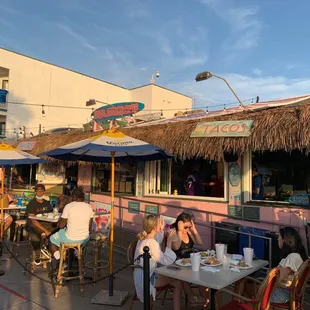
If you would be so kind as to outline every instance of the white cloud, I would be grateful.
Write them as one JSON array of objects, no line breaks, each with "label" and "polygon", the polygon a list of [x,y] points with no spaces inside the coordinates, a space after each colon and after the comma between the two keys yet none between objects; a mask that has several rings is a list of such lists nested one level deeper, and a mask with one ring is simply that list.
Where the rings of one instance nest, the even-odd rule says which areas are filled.
[{"label": "white cloud", "polygon": [[[266,101],[276,99],[298,96],[310,93],[310,78],[302,79],[292,79],[281,76],[266,76],[254,77],[232,73],[221,74],[229,83],[241,100],[245,100],[259,96],[261,101]],[[219,108],[223,108],[224,104],[236,102],[236,99],[224,82],[215,78],[196,83],[193,76],[192,80],[167,85],[167,87],[171,88],[196,98],[196,106],[206,107],[205,106],[220,105]]]},{"label": "white cloud", "polygon": [[258,46],[259,42],[259,38],[264,25],[262,23],[257,17],[257,15],[259,10],[257,6],[247,7],[236,6],[232,6],[231,2],[224,0],[200,0],[200,2],[210,8],[223,20],[228,23],[233,34],[235,43],[231,46],[234,48],[239,50],[252,48]]},{"label": "white cloud", "polygon": [[58,23],[57,26],[68,34],[72,37],[76,39],[81,45],[88,49],[95,51],[97,50],[97,48],[88,42],[87,39],[80,35],[74,31],[69,27],[67,25]]}]

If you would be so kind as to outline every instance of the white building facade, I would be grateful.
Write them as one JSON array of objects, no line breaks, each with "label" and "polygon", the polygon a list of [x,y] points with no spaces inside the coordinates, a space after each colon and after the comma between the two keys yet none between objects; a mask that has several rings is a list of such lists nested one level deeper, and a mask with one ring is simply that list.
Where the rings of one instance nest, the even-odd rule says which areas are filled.
[{"label": "white building facade", "polygon": [[[130,102],[130,101],[141,102],[145,104],[145,109],[139,113],[142,115],[163,110],[163,116],[167,118],[171,117],[179,110],[190,110],[192,106],[192,99],[187,96],[154,84],[145,85],[133,89],[129,89],[113,84],[64,68],[29,57],[4,49],[0,48],[0,138],[14,139],[24,136],[28,137],[50,129],[62,127],[81,128],[83,124],[89,122],[92,110],[104,105],[103,103]],[[86,107],[86,103],[90,98],[97,101],[96,105]]]}]

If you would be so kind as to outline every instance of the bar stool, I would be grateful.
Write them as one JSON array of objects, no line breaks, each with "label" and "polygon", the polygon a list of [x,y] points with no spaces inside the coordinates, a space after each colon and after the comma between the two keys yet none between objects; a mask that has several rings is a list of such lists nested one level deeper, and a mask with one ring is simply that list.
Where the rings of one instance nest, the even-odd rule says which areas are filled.
[{"label": "bar stool", "polygon": [[[21,233],[22,231],[26,226],[26,219],[20,219],[15,221],[15,228],[13,240],[12,249],[12,253],[14,253],[15,248],[19,248],[20,244]],[[16,253],[16,257],[18,254],[19,253]]]},{"label": "bar stool", "polygon": [[99,259],[101,255],[101,250],[102,248],[107,246],[109,238],[109,233],[106,234],[98,232],[96,233],[91,233],[90,236],[90,242],[93,246],[93,260],[89,262],[86,262],[85,267],[93,270],[93,277],[92,277],[94,284],[98,278],[99,272],[101,269],[108,268],[109,266],[109,262],[104,260]]},{"label": "bar stool", "polygon": [[[61,287],[62,287],[63,280],[70,280],[79,279],[80,283],[80,292],[83,297],[84,291],[84,274],[85,274],[83,266],[83,245],[79,243],[61,243],[60,250],[59,248],[60,254],[60,259],[59,266],[56,277],[55,293],[55,297],[58,297],[59,292]],[[78,260],[78,275],[74,276],[70,276],[70,273],[74,270],[70,270],[71,266],[66,270],[64,270],[64,263],[67,257],[67,255],[70,250],[74,250],[77,256]]]},{"label": "bar stool", "polygon": [[[32,278],[32,274],[34,271],[36,266],[35,261],[35,252],[32,246],[31,241],[31,236],[32,235],[28,234],[27,243],[27,248],[26,261],[25,266],[27,270],[29,265],[30,267],[30,272],[32,272],[29,275],[31,281]],[[45,269],[47,269],[47,263],[51,263],[51,257],[49,258],[46,257],[41,254],[41,261],[40,265]],[[46,235],[47,234],[43,233],[41,235],[41,241],[40,248],[42,248],[42,246],[46,244]],[[25,276],[26,272],[23,268],[23,273]]]}]

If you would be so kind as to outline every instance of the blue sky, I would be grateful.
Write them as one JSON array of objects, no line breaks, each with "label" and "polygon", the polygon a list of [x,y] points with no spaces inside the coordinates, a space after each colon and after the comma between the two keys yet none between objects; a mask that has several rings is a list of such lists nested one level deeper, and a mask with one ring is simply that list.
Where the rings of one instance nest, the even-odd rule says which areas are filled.
[{"label": "blue sky", "polygon": [[177,90],[195,98],[196,106],[207,106],[227,104],[236,101],[222,81],[214,79],[198,83],[194,80],[197,73],[206,70],[225,77],[243,101],[258,95],[264,100],[300,95],[310,93],[310,68],[308,64],[310,60],[308,32],[310,21],[308,14],[310,7],[310,2],[306,0],[299,0],[297,5],[291,0],[168,0],[115,0],[111,1],[79,0],[55,0],[51,1],[33,0],[17,0],[7,1],[1,0],[0,5],[0,46],[127,87],[132,87],[149,83],[152,73],[159,69],[161,77],[155,81],[160,85]]}]

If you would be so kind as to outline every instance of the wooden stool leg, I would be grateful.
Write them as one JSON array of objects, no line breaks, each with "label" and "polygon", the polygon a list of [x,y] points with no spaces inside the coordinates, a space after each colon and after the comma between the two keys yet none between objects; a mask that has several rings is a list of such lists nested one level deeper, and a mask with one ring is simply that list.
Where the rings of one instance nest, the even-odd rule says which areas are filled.
[{"label": "wooden stool leg", "polygon": [[78,260],[79,274],[80,286],[80,290],[82,297],[84,294],[84,279],[83,268],[82,263],[83,265],[82,258],[82,254],[81,249],[79,246],[78,253]]},{"label": "wooden stool leg", "polygon": [[62,246],[61,245],[60,252],[60,259],[59,266],[56,279],[55,292],[55,297],[58,297],[59,292],[62,285],[63,271],[63,262],[65,261],[66,257],[65,258],[66,249]]},{"label": "wooden stool leg", "polygon": [[94,262],[93,275],[93,281],[96,282],[98,274],[98,265],[99,255],[98,257],[99,253],[99,242],[97,241],[95,241],[93,247]]}]

